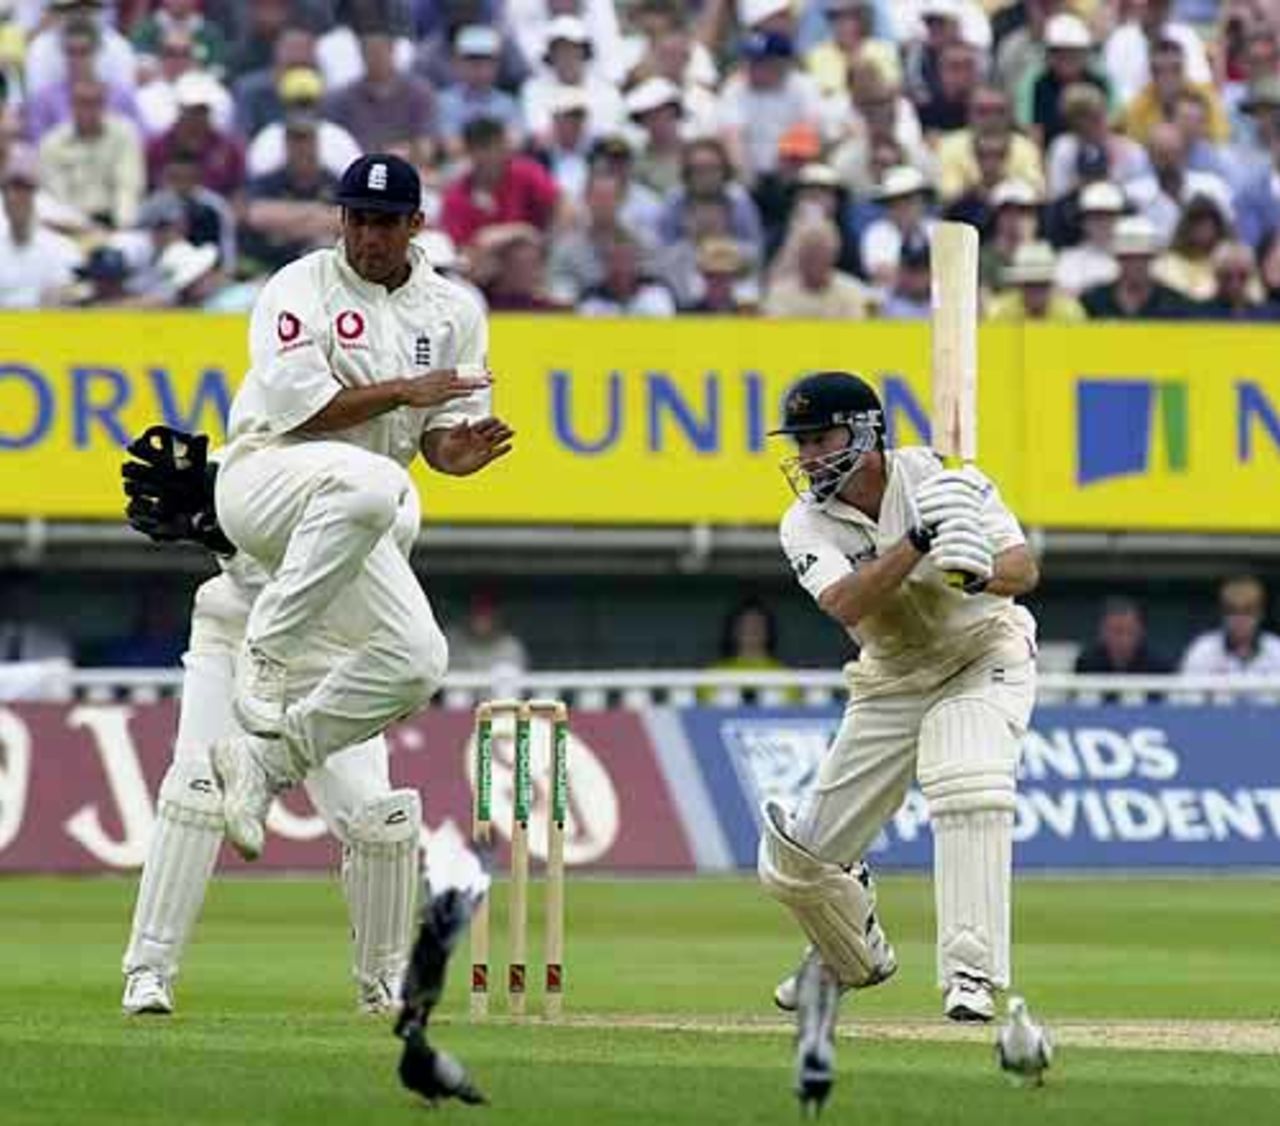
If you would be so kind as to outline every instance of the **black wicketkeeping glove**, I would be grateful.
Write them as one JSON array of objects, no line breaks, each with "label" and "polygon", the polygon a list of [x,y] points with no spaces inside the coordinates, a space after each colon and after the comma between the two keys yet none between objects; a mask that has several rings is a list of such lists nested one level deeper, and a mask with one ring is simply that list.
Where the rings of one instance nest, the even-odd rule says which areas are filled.
[{"label": "black wicketkeeping glove", "polygon": [[131,459],[122,463],[123,486],[127,498],[126,517],[131,527],[159,543],[187,541],[196,543],[224,556],[234,555],[236,549],[218,525],[214,502],[217,465],[208,461],[208,436],[194,435],[165,426],[155,424],[126,447]]}]

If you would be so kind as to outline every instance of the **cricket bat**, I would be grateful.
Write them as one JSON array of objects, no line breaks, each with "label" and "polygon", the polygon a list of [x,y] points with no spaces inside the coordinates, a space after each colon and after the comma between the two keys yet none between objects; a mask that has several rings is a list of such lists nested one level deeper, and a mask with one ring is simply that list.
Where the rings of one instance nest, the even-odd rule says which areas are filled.
[{"label": "cricket bat", "polygon": [[[977,377],[978,231],[965,223],[941,222],[934,226],[931,236],[931,345],[932,444],[948,468],[958,468],[977,459]],[[948,585],[960,587],[967,577],[958,571],[947,575]]]}]

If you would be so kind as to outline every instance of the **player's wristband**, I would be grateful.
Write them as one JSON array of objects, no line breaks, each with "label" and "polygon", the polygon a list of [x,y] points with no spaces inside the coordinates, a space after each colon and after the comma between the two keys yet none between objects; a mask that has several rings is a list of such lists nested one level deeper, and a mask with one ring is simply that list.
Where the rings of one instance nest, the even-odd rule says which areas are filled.
[{"label": "player's wristband", "polygon": [[922,555],[927,555],[931,550],[936,530],[922,524],[910,526],[906,534],[906,538],[913,548]]}]

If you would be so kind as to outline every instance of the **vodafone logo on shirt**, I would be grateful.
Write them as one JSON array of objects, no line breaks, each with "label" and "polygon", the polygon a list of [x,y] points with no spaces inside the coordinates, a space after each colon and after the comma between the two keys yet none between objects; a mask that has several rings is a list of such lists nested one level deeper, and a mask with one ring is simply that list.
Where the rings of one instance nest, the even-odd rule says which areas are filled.
[{"label": "vodafone logo on shirt", "polygon": [[309,341],[302,339],[303,327],[301,321],[296,315],[288,311],[281,311],[277,318],[277,336],[281,346],[280,351],[285,352],[305,345]]},{"label": "vodafone logo on shirt", "polygon": [[335,322],[336,331],[340,341],[346,346],[358,346],[364,335],[366,326],[364,317],[358,312],[354,310],[346,310],[339,314]]}]

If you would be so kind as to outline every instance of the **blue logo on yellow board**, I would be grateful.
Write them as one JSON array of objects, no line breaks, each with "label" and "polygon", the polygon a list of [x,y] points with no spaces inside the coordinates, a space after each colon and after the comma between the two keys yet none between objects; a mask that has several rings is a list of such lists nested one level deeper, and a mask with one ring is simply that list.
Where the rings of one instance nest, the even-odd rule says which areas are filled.
[{"label": "blue logo on yellow board", "polygon": [[1185,473],[1189,465],[1189,433],[1188,390],[1185,382],[1129,378],[1086,378],[1078,380],[1076,409],[1077,429],[1077,484],[1085,485],[1123,476],[1143,475],[1160,465],[1169,472]]}]

